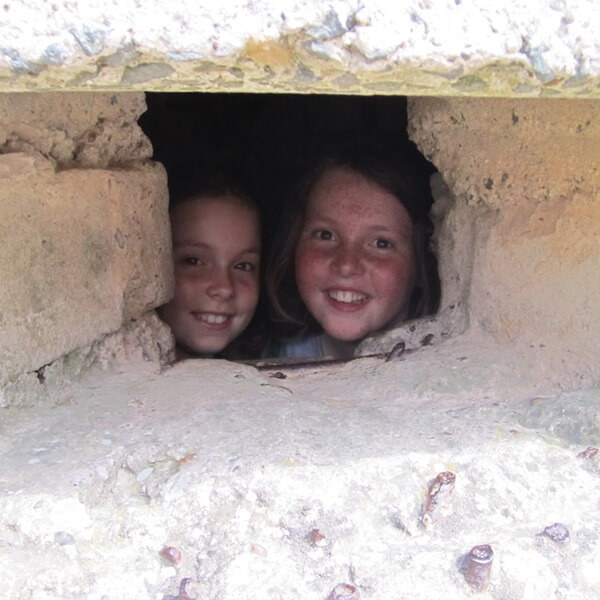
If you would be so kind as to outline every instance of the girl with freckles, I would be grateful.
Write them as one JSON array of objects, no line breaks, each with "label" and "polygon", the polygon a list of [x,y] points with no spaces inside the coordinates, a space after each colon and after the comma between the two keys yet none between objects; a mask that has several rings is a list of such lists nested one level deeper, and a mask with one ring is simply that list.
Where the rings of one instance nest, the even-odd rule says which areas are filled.
[{"label": "girl with freckles", "polygon": [[436,308],[435,261],[428,249],[429,224],[426,199],[405,167],[364,148],[346,148],[326,156],[302,184],[295,200],[288,208],[286,223],[279,232],[267,273],[266,285],[273,309],[275,321],[284,333],[275,354],[281,357],[298,358],[320,357],[350,358],[358,343],[367,336],[397,325],[403,321],[434,312]]}]

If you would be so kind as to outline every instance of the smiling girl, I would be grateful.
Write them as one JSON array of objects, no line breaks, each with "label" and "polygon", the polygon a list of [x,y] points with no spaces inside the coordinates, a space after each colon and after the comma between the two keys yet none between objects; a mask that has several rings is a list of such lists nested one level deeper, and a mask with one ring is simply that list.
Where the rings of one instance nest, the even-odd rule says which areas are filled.
[{"label": "smiling girl", "polygon": [[435,262],[427,247],[429,227],[427,200],[402,163],[396,164],[370,149],[356,147],[339,151],[324,158],[300,188],[300,192],[292,205],[270,263],[266,283],[276,320],[287,334],[276,352],[279,356],[301,358],[327,355],[336,358],[346,358],[352,355],[357,344],[366,336],[396,325],[409,318],[415,318],[434,311],[436,307],[434,276]]},{"label": "smiling girl", "polygon": [[217,180],[191,193],[186,193],[175,199],[170,211],[173,247],[175,293],[171,301],[159,309],[159,315],[171,328],[177,343],[178,357],[212,356],[225,350],[250,324],[259,299],[259,272],[261,245],[260,221],[257,207],[245,193],[232,184],[224,183]]}]

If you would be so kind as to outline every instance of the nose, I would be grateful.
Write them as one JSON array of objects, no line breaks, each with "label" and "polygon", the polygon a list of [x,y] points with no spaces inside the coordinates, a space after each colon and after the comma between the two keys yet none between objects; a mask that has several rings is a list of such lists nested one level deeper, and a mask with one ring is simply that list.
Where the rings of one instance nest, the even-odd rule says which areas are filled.
[{"label": "nose", "polygon": [[338,274],[344,277],[349,277],[360,274],[363,269],[363,264],[360,249],[348,244],[341,244],[336,248],[333,260],[333,267]]},{"label": "nose", "polygon": [[215,269],[211,275],[206,290],[207,295],[212,298],[219,299],[226,299],[231,298],[234,294],[234,287],[231,274],[228,269]]}]

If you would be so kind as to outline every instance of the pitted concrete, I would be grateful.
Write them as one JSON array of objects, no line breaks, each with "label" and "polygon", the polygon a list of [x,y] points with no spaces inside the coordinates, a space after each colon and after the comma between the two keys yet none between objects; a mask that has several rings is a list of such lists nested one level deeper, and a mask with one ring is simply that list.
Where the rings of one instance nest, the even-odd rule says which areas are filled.
[{"label": "pitted concrete", "polygon": [[[358,588],[362,598],[429,599],[443,589],[449,598],[467,598],[473,596],[456,563],[475,544],[490,543],[496,553],[487,598],[507,599],[563,597],[596,598],[600,592],[598,564],[600,469],[597,457],[578,457],[579,452],[600,443],[599,389],[562,394],[550,384],[531,386],[528,365],[497,348],[466,345],[459,340],[440,349],[428,348],[391,364],[369,358],[334,368],[291,373],[284,380],[246,366],[208,360],[183,362],[161,374],[140,367],[112,375],[94,376],[53,397],[52,403],[26,410],[8,409],[3,414],[0,448],[3,466],[0,478],[0,566],[5,593],[12,598],[136,600],[175,598],[182,578],[192,578],[202,598],[247,600],[259,598],[324,599],[337,584],[347,582]],[[429,530],[421,525],[422,507],[430,481],[442,470],[456,473],[455,493],[446,515]],[[555,521],[566,525],[570,541],[558,544],[540,533]],[[177,548],[183,559],[173,563],[159,555],[165,545]]]}]

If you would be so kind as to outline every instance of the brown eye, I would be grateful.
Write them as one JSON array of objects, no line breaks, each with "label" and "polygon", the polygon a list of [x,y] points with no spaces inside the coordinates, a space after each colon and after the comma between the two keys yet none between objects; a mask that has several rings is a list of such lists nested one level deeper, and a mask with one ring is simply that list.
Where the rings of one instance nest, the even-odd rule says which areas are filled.
[{"label": "brown eye", "polygon": [[198,257],[192,256],[187,256],[189,257],[184,257],[182,261],[184,265],[193,266],[197,266],[201,264],[202,264],[202,262]]},{"label": "brown eye", "polygon": [[378,238],[375,242],[375,244],[376,248],[381,249],[388,249],[393,248],[393,245],[390,241],[383,238]]},{"label": "brown eye", "polygon": [[249,261],[243,261],[241,262],[236,264],[234,268],[243,271],[248,272],[252,272],[256,270],[256,265],[253,263]]},{"label": "brown eye", "polygon": [[317,230],[314,235],[317,239],[327,241],[332,240],[333,236],[332,232],[328,230]]}]

